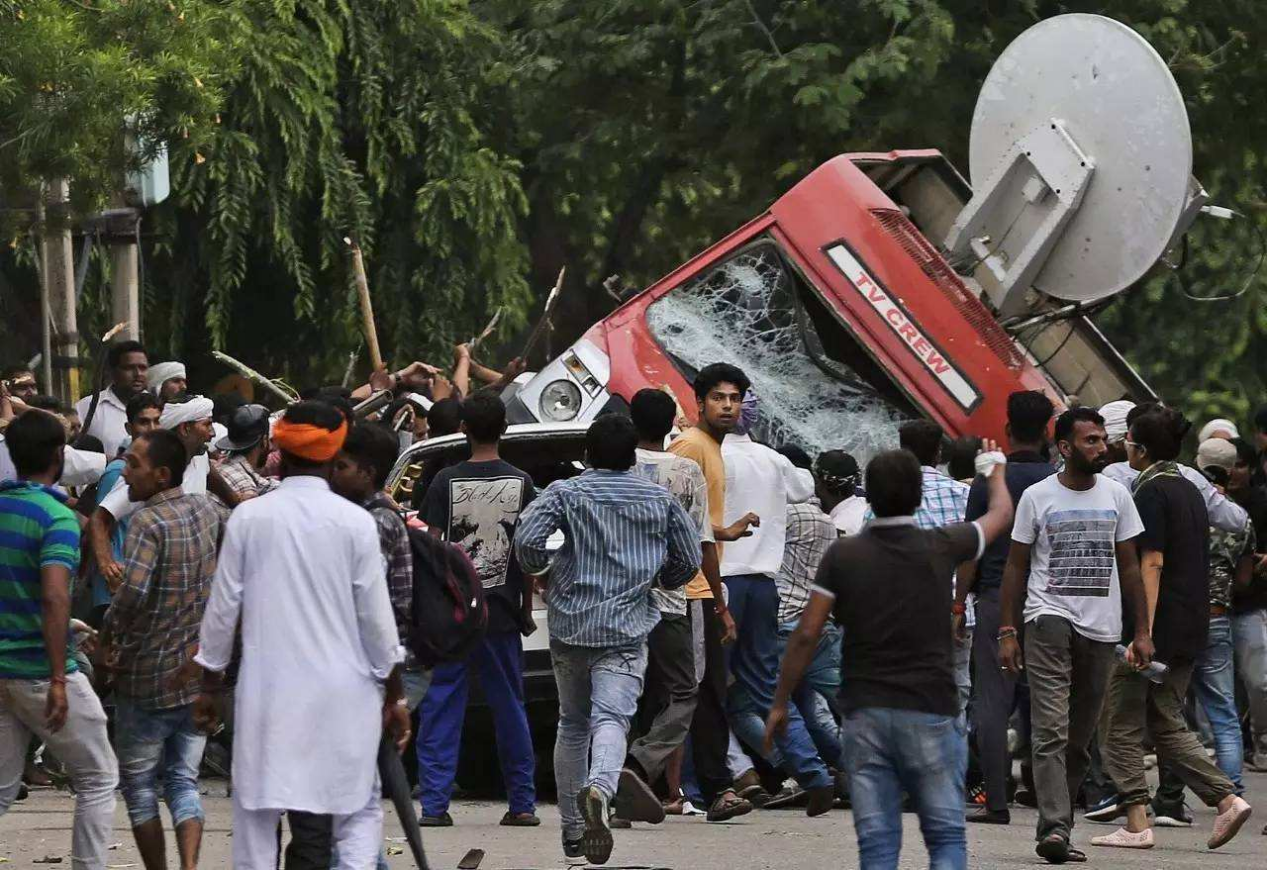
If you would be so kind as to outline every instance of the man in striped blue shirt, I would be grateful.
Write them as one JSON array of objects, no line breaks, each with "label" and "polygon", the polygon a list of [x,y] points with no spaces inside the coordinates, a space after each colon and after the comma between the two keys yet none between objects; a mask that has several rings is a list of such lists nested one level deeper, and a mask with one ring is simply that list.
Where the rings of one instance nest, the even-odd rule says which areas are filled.
[{"label": "man in striped blue shirt", "polygon": [[7,428],[7,441],[18,478],[0,483],[0,817],[5,814],[19,793],[28,744],[34,734],[66,766],[76,795],[72,839],[72,866],[78,870],[104,870],[112,827],[119,768],[106,731],[106,717],[96,693],[75,662],[69,631],[72,578],[79,568],[80,529],[61,492],[53,487],[62,475],[66,435],[61,420],[50,414],[31,408]]},{"label": "man in striped blue shirt", "polygon": [[[633,474],[638,436],[630,419],[610,414],[593,422],[587,435],[586,452],[591,469],[581,476],[549,485],[522,514],[514,545],[523,569],[547,585],[545,596],[560,709],[554,764],[562,820],[564,853],[569,863],[606,863],[614,846],[608,822],[608,805],[616,791],[626,754],[628,729],[641,694],[647,659],[646,639],[661,617],[650,591],[655,580],[665,589],[682,588],[701,568],[700,532],[678,501],[664,488]],[[546,541],[556,530],[565,533],[565,543],[551,560]]]}]

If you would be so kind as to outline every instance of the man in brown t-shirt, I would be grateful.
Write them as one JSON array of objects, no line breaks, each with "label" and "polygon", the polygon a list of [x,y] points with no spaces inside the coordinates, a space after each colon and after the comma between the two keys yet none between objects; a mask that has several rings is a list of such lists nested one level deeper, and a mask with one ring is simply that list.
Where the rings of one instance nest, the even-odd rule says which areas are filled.
[{"label": "man in brown t-shirt", "polygon": [[767,746],[786,725],[788,701],[813,656],[824,624],[832,613],[843,630],[841,704],[844,715],[841,731],[862,866],[896,866],[901,842],[902,792],[914,798],[932,867],[966,868],[966,842],[963,801],[967,753],[953,669],[951,590],[944,580],[960,563],[979,557],[986,544],[1008,529],[1013,511],[1002,468],[1006,460],[989,445],[989,454],[978,457],[978,470],[988,475],[989,511],[977,521],[928,529],[917,529],[913,515],[921,503],[922,475],[918,459],[908,451],[890,451],[874,457],[866,468],[866,489],[875,517],[859,535],[838,540],[823,559],[808,606],[789,642],[767,726]]},{"label": "man in brown t-shirt", "polygon": [[738,425],[743,397],[751,384],[740,368],[718,362],[702,369],[695,379],[694,389],[699,407],[697,428],[688,429],[670,444],[669,451],[699,464],[707,483],[710,517],[717,546],[707,553],[700,573],[687,584],[688,613],[693,623],[699,619],[703,630],[705,667],[691,729],[695,767],[701,790],[710,805],[709,820],[726,820],[742,810],[743,801],[734,792],[726,762],[730,730],[726,715],[727,669],[722,647],[735,639],[735,624],[727,609],[719,571],[722,544],[751,534],[749,525],[759,525],[759,518],[749,513],[731,526],[722,526],[725,509],[725,468],[721,452],[721,440]]}]

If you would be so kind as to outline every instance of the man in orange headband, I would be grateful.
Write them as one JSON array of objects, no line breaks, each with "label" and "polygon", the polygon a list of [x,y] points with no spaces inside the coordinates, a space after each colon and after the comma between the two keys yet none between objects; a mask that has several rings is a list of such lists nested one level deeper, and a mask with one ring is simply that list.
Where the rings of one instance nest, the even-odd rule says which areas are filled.
[{"label": "man in orange headband", "polygon": [[[382,812],[375,762],[384,720],[400,745],[410,737],[397,666],[404,658],[382,569],[377,529],[369,513],[329,490],[331,462],[347,434],[347,421],[336,409],[322,402],[308,401],[291,406],[273,431],[282,455],[282,482],[275,491],[240,505],[230,518],[201,632],[197,662],[204,667],[203,693],[196,702],[195,719],[208,729],[218,721],[223,674],[231,659],[235,630],[240,617],[244,649],[235,706],[233,866],[242,870],[277,867],[277,824],[283,811],[291,811],[291,828],[326,825],[343,866],[373,867],[382,837]],[[297,672],[282,662],[323,662],[321,672]],[[303,836],[306,846],[321,842],[320,836]],[[321,715],[321,729],[311,729],[314,714]]]}]

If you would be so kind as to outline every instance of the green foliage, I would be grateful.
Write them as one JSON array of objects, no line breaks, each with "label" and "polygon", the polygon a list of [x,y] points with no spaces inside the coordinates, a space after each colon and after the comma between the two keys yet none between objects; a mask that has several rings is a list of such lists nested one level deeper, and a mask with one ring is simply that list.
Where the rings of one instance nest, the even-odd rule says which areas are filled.
[{"label": "green foliage", "polygon": [[[181,0],[5,0],[0,3],[0,193],[0,203],[19,206],[31,204],[31,192],[42,178],[67,177],[74,179],[73,196],[80,212],[100,208],[116,188],[121,174],[152,154],[158,142],[182,140],[195,146],[209,134],[225,81],[233,76],[233,55],[224,51],[232,5]],[[148,146],[135,154],[124,148],[125,129]]]}]

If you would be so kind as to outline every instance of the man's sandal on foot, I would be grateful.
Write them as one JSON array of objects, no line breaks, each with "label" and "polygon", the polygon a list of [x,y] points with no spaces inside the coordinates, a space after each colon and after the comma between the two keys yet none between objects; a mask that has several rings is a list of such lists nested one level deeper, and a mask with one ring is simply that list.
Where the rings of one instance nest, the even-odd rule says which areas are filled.
[{"label": "man's sandal on foot", "polygon": [[732,791],[728,791],[719,795],[707,812],[706,819],[710,822],[724,822],[748,814],[754,809],[751,802],[738,796]]}]

